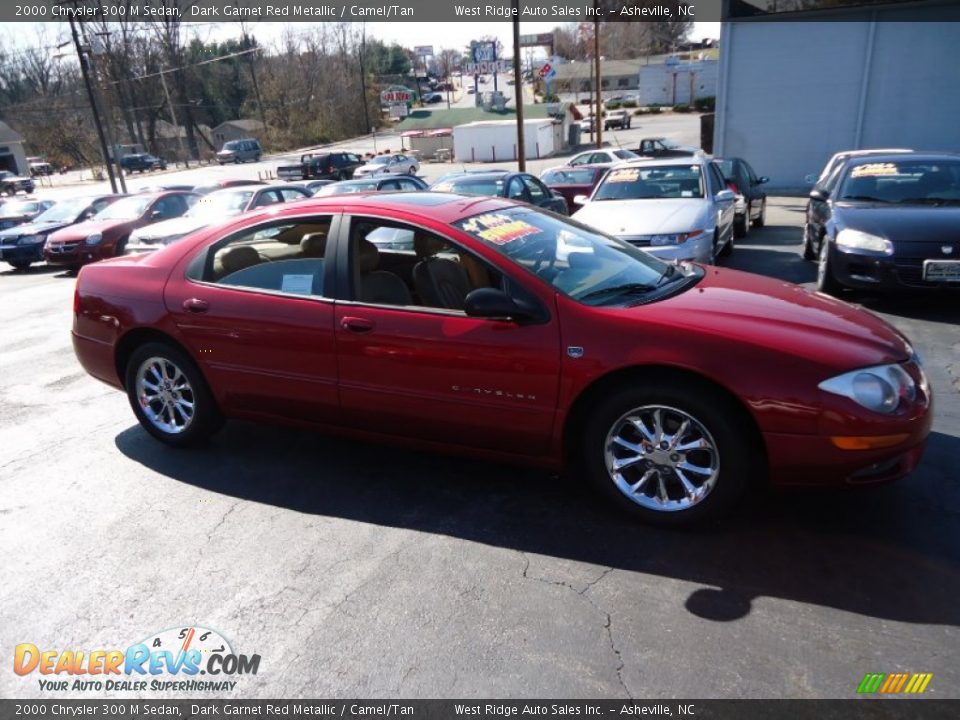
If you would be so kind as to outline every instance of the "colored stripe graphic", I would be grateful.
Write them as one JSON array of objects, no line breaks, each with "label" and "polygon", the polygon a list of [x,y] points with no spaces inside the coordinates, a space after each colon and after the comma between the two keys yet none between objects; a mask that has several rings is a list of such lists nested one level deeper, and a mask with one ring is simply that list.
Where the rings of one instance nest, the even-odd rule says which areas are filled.
[{"label": "colored stripe graphic", "polygon": [[879,673],[866,673],[855,691],[860,694],[918,694],[924,692],[932,679],[933,673],[919,673],[900,672],[891,674]]}]

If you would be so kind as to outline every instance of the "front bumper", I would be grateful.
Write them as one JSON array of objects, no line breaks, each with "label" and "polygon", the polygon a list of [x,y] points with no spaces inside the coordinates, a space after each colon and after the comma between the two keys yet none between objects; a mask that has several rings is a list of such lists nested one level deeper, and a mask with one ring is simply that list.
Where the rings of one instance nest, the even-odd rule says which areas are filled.
[{"label": "front bumper", "polygon": [[835,279],[845,286],[860,289],[892,290],[897,289],[945,289],[960,290],[960,281],[932,281],[924,279],[924,262],[960,260],[957,256],[943,256],[939,244],[923,244],[901,250],[899,247],[893,256],[880,256],[841,251],[832,243],[830,250],[830,264]]},{"label": "front bumper", "polygon": [[56,265],[77,266],[95,262],[104,258],[102,244],[94,246],[87,245],[82,241],[68,241],[51,245],[49,242],[43,249],[43,258],[49,264]]},{"label": "front bumper", "polygon": [[690,261],[709,264],[712,260],[712,235],[705,233],[698,237],[690,239],[680,245],[673,245],[653,246],[648,243],[624,238],[629,243],[662,260],[669,261]]},{"label": "front bumper", "polygon": [[40,262],[43,258],[43,242],[22,245],[14,244],[0,245],[0,261],[11,262]]}]

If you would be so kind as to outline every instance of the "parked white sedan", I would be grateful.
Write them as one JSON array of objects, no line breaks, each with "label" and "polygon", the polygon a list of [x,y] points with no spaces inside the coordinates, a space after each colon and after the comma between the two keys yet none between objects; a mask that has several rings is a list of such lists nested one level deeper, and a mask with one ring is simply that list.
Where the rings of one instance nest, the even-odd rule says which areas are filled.
[{"label": "parked white sedan", "polygon": [[722,175],[713,160],[706,158],[677,158],[673,159],[631,161],[614,167],[604,177],[589,197],[579,195],[574,201],[583,207],[572,216],[577,220],[639,247],[662,259],[714,263],[718,255],[728,254],[733,249],[734,193],[727,188]]},{"label": "parked white sedan", "polygon": [[591,150],[582,152],[572,157],[566,164],[569,166],[592,165],[603,165],[610,166],[627,161],[637,159],[641,157],[632,151],[621,148],[604,148],[597,150]]},{"label": "parked white sedan", "polygon": [[415,175],[419,169],[419,165],[416,159],[410,156],[402,154],[389,154],[375,157],[354,171],[353,178],[378,175]]}]

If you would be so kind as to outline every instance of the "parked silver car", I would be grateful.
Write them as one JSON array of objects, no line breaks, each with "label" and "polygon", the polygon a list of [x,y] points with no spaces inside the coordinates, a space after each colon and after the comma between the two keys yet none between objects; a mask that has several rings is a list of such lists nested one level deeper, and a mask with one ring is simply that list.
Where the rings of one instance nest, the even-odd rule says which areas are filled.
[{"label": "parked silver car", "polygon": [[414,157],[402,154],[390,154],[375,157],[354,171],[353,178],[377,175],[415,175],[419,169],[419,164]]},{"label": "parked silver car", "polygon": [[714,263],[718,255],[728,254],[733,248],[733,226],[735,214],[735,194],[728,188],[718,167],[713,160],[701,157],[628,161],[611,169],[588,197],[579,195],[574,202],[583,206],[572,217],[577,220],[638,247],[662,259]]}]

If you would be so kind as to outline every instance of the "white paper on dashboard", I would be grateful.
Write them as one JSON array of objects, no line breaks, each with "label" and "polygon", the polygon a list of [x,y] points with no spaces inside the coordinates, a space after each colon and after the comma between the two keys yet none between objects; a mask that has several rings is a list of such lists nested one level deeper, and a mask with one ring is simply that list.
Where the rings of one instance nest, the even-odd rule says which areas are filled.
[{"label": "white paper on dashboard", "polygon": [[311,294],[313,282],[313,275],[309,274],[284,274],[282,280],[281,291],[293,294]]}]

